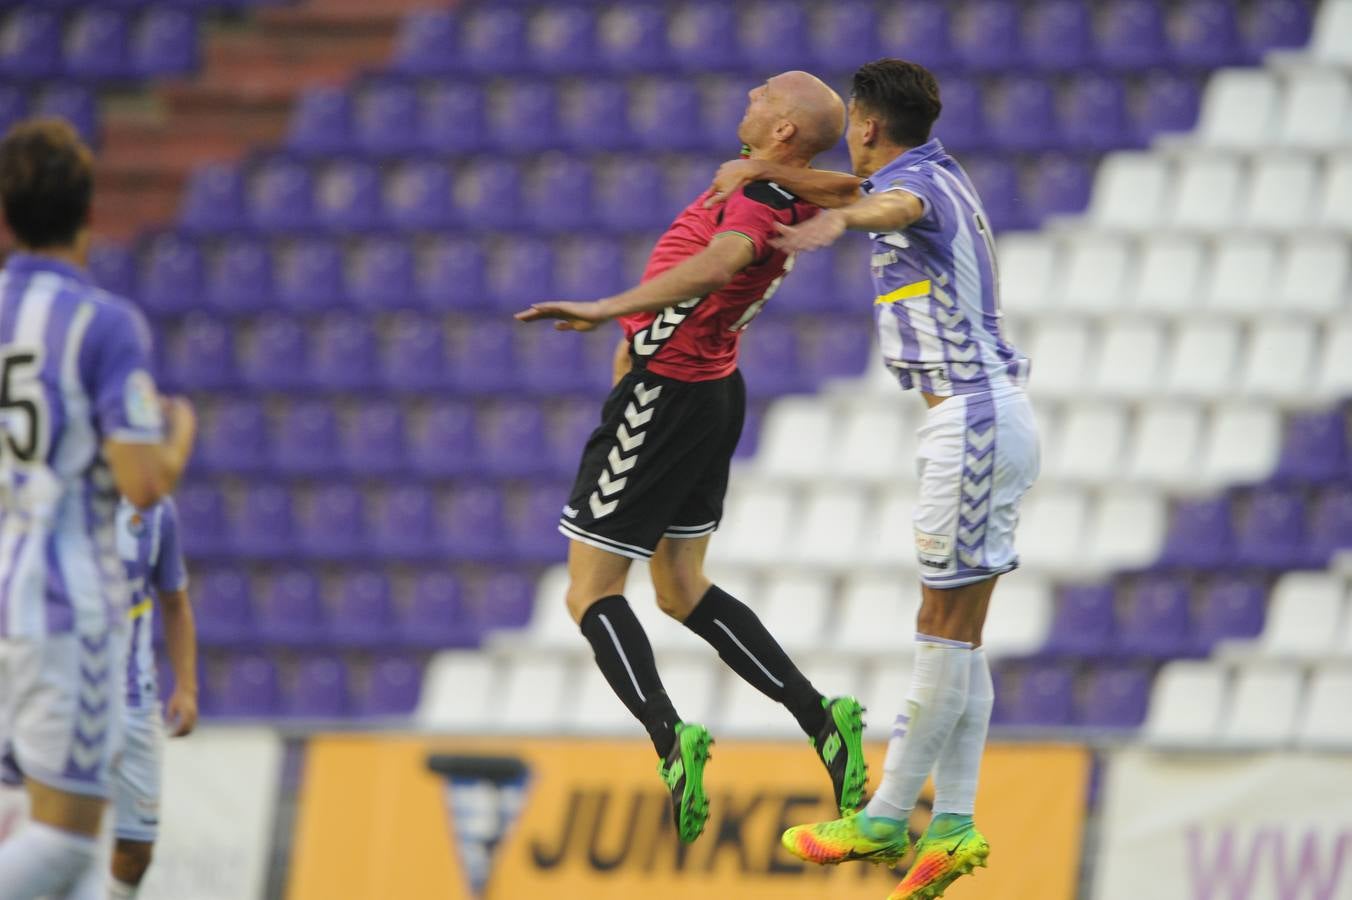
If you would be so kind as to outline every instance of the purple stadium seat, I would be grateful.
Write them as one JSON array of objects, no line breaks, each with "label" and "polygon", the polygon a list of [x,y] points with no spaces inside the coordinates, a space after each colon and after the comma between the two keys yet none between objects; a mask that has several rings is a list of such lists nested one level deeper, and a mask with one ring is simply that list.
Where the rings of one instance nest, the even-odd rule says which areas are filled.
[{"label": "purple stadium seat", "polygon": [[597,210],[600,221],[606,226],[619,232],[660,227],[668,223],[674,211],[666,196],[664,174],[659,164],[653,160],[635,157],[621,159],[609,168],[597,188]]},{"label": "purple stadium seat", "polygon": [[325,318],[312,333],[312,351],[310,355],[310,373],[316,384],[323,389],[339,391],[359,390],[373,387],[379,382],[379,367],[377,339],[370,322],[363,318],[344,314],[334,314]]},{"label": "purple stadium seat", "polygon": [[399,392],[417,392],[444,389],[449,386],[449,377],[445,338],[440,321],[412,315],[398,317],[391,327],[382,362],[382,381],[388,387]]},{"label": "purple stadium seat", "polygon": [[410,458],[414,470],[420,477],[437,478],[461,475],[475,471],[478,465],[477,434],[474,411],[469,404],[457,401],[445,401],[427,410],[413,423]]},{"label": "purple stadium seat", "polygon": [[304,659],[296,666],[294,682],[286,699],[284,712],[292,717],[329,719],[345,717],[351,714],[352,702],[347,667],[341,659],[335,656],[323,655]]},{"label": "purple stadium seat", "polygon": [[988,133],[994,145],[1010,150],[1023,151],[1043,149],[1060,144],[1060,129],[1056,107],[1056,96],[1051,84],[1044,79],[1015,76],[1006,78],[996,100],[987,108]]},{"label": "purple stadium seat", "polygon": [[835,283],[842,309],[860,310],[869,308],[875,296],[872,283],[870,262],[871,248],[868,242],[842,241],[836,247],[835,272]]},{"label": "purple stadium seat", "polygon": [[1036,67],[1050,71],[1064,71],[1082,68],[1089,64],[1095,55],[1094,44],[1093,21],[1089,4],[1076,0],[1041,0],[1031,8],[1025,21],[1024,36],[1024,51],[1028,60]]},{"label": "purple stadium seat", "polygon": [[1074,673],[1069,667],[1054,665],[1039,665],[1026,668],[1018,680],[1017,689],[1005,704],[1002,722],[1013,725],[1036,726],[1066,726],[1072,723],[1074,716]]},{"label": "purple stadium seat", "polygon": [[175,499],[179,514],[183,541],[186,553],[196,558],[217,556],[230,550],[229,530],[225,498],[217,486],[207,483],[190,483],[179,488]]},{"label": "purple stadium seat", "polygon": [[1122,81],[1108,76],[1081,75],[1068,85],[1064,100],[1060,145],[1067,149],[1105,150],[1129,146],[1135,142],[1136,134],[1128,112],[1126,91]]},{"label": "purple stadium seat", "polygon": [[400,624],[403,640],[407,646],[422,648],[437,648],[463,646],[469,643],[472,633],[468,625],[461,583],[452,572],[428,571],[419,575],[414,583],[407,613]]},{"label": "purple stadium seat", "polygon": [[353,118],[357,145],[368,154],[387,156],[411,152],[418,148],[419,121],[419,100],[415,85],[399,82],[368,84],[355,97]]},{"label": "purple stadium seat", "polygon": [[1348,446],[1348,419],[1345,412],[1340,409],[1327,412],[1322,411],[1299,413],[1291,416],[1285,431],[1285,438],[1275,477],[1281,481],[1303,482],[1324,482],[1352,476],[1352,461]]},{"label": "purple stadium seat", "polygon": [[515,355],[520,364],[519,381],[521,387],[535,394],[546,395],[564,394],[583,389],[587,383],[582,336],[574,333],[560,333],[548,328],[533,327],[519,330],[516,335]]},{"label": "purple stadium seat", "polygon": [[462,311],[490,306],[486,271],[487,267],[485,247],[481,241],[467,237],[448,237],[440,240],[428,247],[420,260],[417,273],[417,291],[423,307],[437,311]]},{"label": "purple stadium seat", "polygon": [[296,547],[296,530],[291,497],[286,488],[277,484],[255,484],[245,489],[237,515],[233,517],[231,525],[233,544],[244,558],[268,559],[288,559]]},{"label": "purple stadium seat", "polygon": [[[88,260],[88,269],[96,284],[104,290],[124,298],[135,298],[138,292],[136,266],[135,258],[129,249],[124,246],[109,244],[99,244],[91,248]],[[0,128],[4,128],[3,122],[0,122]]]},{"label": "purple stadium seat", "polygon": [[1010,229],[1023,227],[1027,219],[1026,198],[1020,184],[1018,169],[1010,155],[970,157],[966,169],[981,198],[992,227],[998,230]]},{"label": "purple stadium seat", "polygon": [[487,484],[469,484],[453,492],[446,507],[439,535],[442,551],[452,559],[465,560],[492,560],[504,557],[504,522],[503,499],[498,489]]},{"label": "purple stadium seat", "polygon": [[799,364],[797,332],[787,322],[762,320],[752,323],[743,335],[740,347],[740,367],[745,377],[749,396],[768,397],[801,390],[804,384]]},{"label": "purple stadium seat", "polygon": [[[587,228],[594,222],[592,166],[582,158],[558,154],[548,154],[540,160],[527,184],[526,197],[532,225],[547,232],[564,232]],[[609,167],[603,167],[603,176]]]},{"label": "purple stadium seat", "polygon": [[857,321],[823,319],[802,334],[800,349],[800,359],[808,384],[816,384],[827,379],[860,377],[865,372],[871,350],[871,335],[869,329],[860,327]]},{"label": "purple stadium seat", "polygon": [[1323,489],[1315,501],[1310,530],[1311,540],[1311,550],[1315,560],[1327,560],[1333,553],[1352,549],[1352,487],[1345,484]]},{"label": "purple stadium seat", "polygon": [[446,9],[428,9],[405,13],[389,66],[391,70],[411,75],[425,75],[446,74],[456,71],[460,64],[456,48],[459,44],[461,19],[458,11]]},{"label": "purple stadium seat", "polygon": [[603,12],[599,21],[598,50],[600,59],[613,70],[624,73],[655,70],[666,67],[671,60],[668,36],[667,11],[660,5],[632,4],[614,4]]},{"label": "purple stadium seat", "polygon": [[600,423],[599,411],[594,400],[552,404],[551,415],[546,424],[548,453],[553,473],[570,478],[576,471],[581,454],[587,440]]},{"label": "purple stadium seat", "polygon": [[380,570],[360,570],[344,573],[339,584],[330,631],[335,643],[346,647],[373,648],[388,645],[397,639],[396,618],[391,586],[388,577]]},{"label": "purple stadium seat", "polygon": [[[521,628],[528,622],[534,605],[535,584],[534,579],[521,572],[501,571],[482,581],[475,592],[472,605],[475,619],[485,630],[505,628]],[[550,517],[556,521],[557,511]]]},{"label": "purple stadium seat", "polygon": [[[688,79],[660,79],[636,93],[633,111],[633,131],[639,146],[644,150],[661,151],[698,149],[709,142],[709,131],[717,127],[719,144],[732,147],[736,140],[735,132],[746,106],[746,95],[740,82],[722,81],[712,94],[709,103],[705,103],[696,84]],[[727,109],[736,106],[736,119],[731,119],[731,131],[727,128],[730,115]],[[718,120],[716,126],[705,121],[706,114]]]},{"label": "purple stadium seat", "polygon": [[1116,620],[1114,590],[1109,583],[1067,586],[1059,592],[1059,599],[1044,651],[1052,653],[1093,656],[1108,653],[1115,645]]},{"label": "purple stadium seat", "polygon": [[1224,498],[1180,501],[1175,508],[1162,553],[1161,562],[1167,564],[1202,567],[1219,567],[1229,564],[1234,558],[1234,540],[1230,503]]},{"label": "purple stadium seat", "polygon": [[261,613],[257,628],[265,642],[298,647],[314,646],[329,640],[329,614],[320,595],[319,578],[303,569],[288,569],[273,575],[262,598]]},{"label": "purple stadium seat", "polygon": [[284,159],[274,159],[259,166],[250,179],[249,188],[249,209],[251,221],[258,227],[274,231],[289,231],[307,228],[314,223],[314,185],[310,169],[302,163]]},{"label": "purple stadium seat", "polygon": [[1299,567],[1312,562],[1307,539],[1308,510],[1302,497],[1297,492],[1275,488],[1262,488],[1252,494],[1237,527],[1236,558],[1242,564],[1285,569]]},{"label": "purple stadium seat", "polygon": [[49,9],[43,9],[34,4],[21,6],[6,18],[0,31],[0,74],[16,79],[35,79],[48,78],[63,73],[61,15]]},{"label": "purple stadium seat", "polygon": [[556,259],[554,286],[556,295],[564,299],[584,300],[607,296],[621,291],[629,286],[625,277],[623,249],[616,240],[602,238],[583,238],[560,246]]},{"label": "purple stadium seat", "polygon": [[1200,106],[1200,91],[1196,79],[1167,73],[1150,74],[1143,80],[1135,122],[1138,142],[1144,144],[1160,133],[1189,131],[1196,125]]},{"label": "purple stadium seat", "polygon": [[417,299],[414,284],[414,259],[411,247],[405,242],[396,238],[384,237],[369,239],[356,248],[351,260],[349,294],[354,304],[366,311],[374,313],[417,306]]},{"label": "purple stadium seat", "polygon": [[269,315],[259,319],[244,341],[240,358],[241,379],[252,388],[266,390],[294,390],[309,386],[310,381],[306,365],[308,353],[305,333],[297,322],[287,317]]},{"label": "purple stadium seat", "polygon": [[215,711],[217,715],[228,717],[269,717],[277,714],[281,707],[279,681],[275,663],[266,657],[252,654],[231,659],[227,666]]},{"label": "purple stadium seat", "polygon": [[1092,186],[1093,168],[1081,159],[1058,153],[1050,153],[1039,157],[1032,169],[1031,185],[1026,194],[1026,221],[1033,223],[1039,222],[1051,215],[1066,215],[1082,213],[1087,206]]},{"label": "purple stadium seat", "polygon": [[339,470],[341,465],[339,453],[340,441],[337,417],[331,406],[322,402],[311,401],[291,406],[284,414],[277,432],[274,454],[277,471],[290,475],[307,476],[331,474]]},{"label": "purple stadium seat", "polygon": [[1272,49],[1304,47],[1309,40],[1311,25],[1309,6],[1300,0],[1258,0],[1250,8],[1246,38],[1251,55],[1255,58]]},{"label": "purple stadium seat", "polygon": [[247,578],[234,567],[208,571],[193,581],[192,596],[198,640],[205,646],[230,646],[248,643],[255,638],[255,626],[250,587]]},{"label": "purple stadium seat", "polygon": [[16,84],[5,84],[0,86],[0,134],[7,133],[11,126],[27,117],[29,107],[27,91]]},{"label": "purple stadium seat", "polygon": [[290,312],[309,313],[329,310],[346,303],[345,270],[342,253],[337,242],[320,238],[304,238],[286,245],[278,254],[275,283],[277,299],[281,307]]},{"label": "purple stadium seat", "polygon": [[477,84],[458,81],[451,81],[431,86],[424,95],[420,120],[419,142],[426,151],[440,154],[475,152],[488,146],[489,136],[487,102],[483,87]]},{"label": "purple stadium seat", "polygon": [[385,192],[386,215],[392,224],[402,228],[423,230],[444,228],[454,223],[451,172],[444,162],[437,161],[427,162],[410,162],[398,168],[390,177]]},{"label": "purple stadium seat", "polygon": [[499,96],[490,109],[490,130],[496,146],[500,151],[511,153],[534,153],[563,145],[559,110],[561,105],[558,91],[553,83],[545,81],[514,81],[498,87]]},{"label": "purple stadium seat", "polygon": [[348,470],[360,476],[394,475],[404,470],[406,463],[406,443],[404,415],[396,403],[386,400],[378,400],[361,405],[351,416],[344,431],[342,442],[344,462]]},{"label": "purple stadium seat", "polygon": [[1138,728],[1144,720],[1148,706],[1151,681],[1150,670],[1137,666],[1102,665],[1092,668],[1088,674],[1078,716],[1078,724],[1096,728]]},{"label": "purple stadium seat", "polygon": [[527,476],[545,474],[549,467],[549,460],[539,452],[546,444],[546,432],[543,413],[540,407],[533,403],[520,401],[505,401],[484,411],[479,418],[479,437],[485,465],[490,472],[504,476]]},{"label": "purple stadium seat", "polygon": [[70,19],[65,32],[63,54],[66,73],[71,76],[93,80],[131,77],[132,71],[129,49],[129,33],[127,17],[123,12],[114,9],[91,7],[79,12]]},{"label": "purple stadium seat", "polygon": [[85,141],[95,147],[100,140],[98,101],[88,88],[77,84],[61,82],[42,90],[33,113],[39,116],[61,118],[71,124]]},{"label": "purple stadium seat", "polygon": [[499,243],[493,250],[488,272],[490,293],[494,308],[500,312],[515,312],[534,302],[553,297],[554,251],[551,243],[543,239],[522,238]]},{"label": "purple stadium seat", "polygon": [[1119,611],[1119,644],[1125,652],[1164,658],[1191,653],[1195,644],[1189,616],[1189,589],[1186,582],[1169,579],[1149,579],[1136,586],[1130,593],[1129,600]]},{"label": "purple stadium seat", "polygon": [[954,33],[954,44],[958,56],[965,66],[975,71],[996,71],[1017,69],[1025,63],[1021,37],[1020,7],[1012,0],[972,0],[965,6]]},{"label": "purple stadium seat", "polygon": [[147,311],[153,314],[177,314],[187,312],[195,307],[201,292],[203,263],[199,249],[195,243],[175,233],[164,233],[153,238],[144,252],[142,263],[140,302]]},{"label": "purple stadium seat", "polygon": [[401,656],[386,658],[376,661],[371,667],[367,689],[360,703],[360,714],[369,717],[392,717],[409,715],[416,709],[419,700],[422,678],[422,668],[415,662]]},{"label": "purple stadium seat", "polygon": [[719,71],[738,67],[745,60],[739,40],[739,28],[734,5],[702,0],[680,7],[672,17],[668,34],[673,58],[681,68],[693,72]]},{"label": "purple stadium seat", "polygon": [[1235,4],[1221,0],[1185,0],[1176,10],[1172,19],[1172,47],[1174,64],[1205,69],[1246,62],[1246,52],[1240,32]]},{"label": "purple stadium seat", "polygon": [[378,226],[382,223],[381,194],[382,185],[380,172],[374,165],[364,162],[340,161],[328,167],[318,179],[315,191],[315,208],[316,224],[323,228],[338,230],[367,230]]},{"label": "purple stadium seat", "polygon": [[522,179],[519,168],[511,162],[503,159],[483,159],[467,167],[456,179],[454,198],[457,218],[473,230],[488,229],[507,230],[517,225],[521,217],[522,202],[520,188]]},{"label": "purple stadium seat", "polygon": [[438,528],[435,494],[423,485],[397,487],[384,493],[377,502],[371,524],[374,547],[382,559],[405,561],[425,559],[435,556],[437,545],[436,535]]},{"label": "purple stadium seat", "polygon": [[569,145],[574,151],[589,152],[626,150],[634,144],[635,138],[630,121],[630,98],[628,89],[623,83],[615,81],[595,81],[582,84],[565,94],[561,114],[561,127]]},{"label": "purple stadium seat", "polygon": [[260,241],[247,238],[236,238],[223,242],[210,262],[206,281],[205,300],[216,310],[225,314],[245,314],[271,308],[273,304],[272,256],[269,248]]},{"label": "purple stadium seat", "polygon": [[526,22],[522,11],[499,7],[479,7],[467,16],[461,28],[460,55],[469,68],[476,72],[487,74],[503,71],[518,71],[528,57]]},{"label": "purple stadium seat", "polygon": [[302,517],[300,544],[304,551],[316,559],[347,560],[369,552],[363,495],[356,488],[348,484],[335,484],[319,488],[312,495]]},{"label": "purple stadium seat", "polygon": [[934,127],[934,136],[938,137],[950,148],[968,150],[985,146],[988,137],[983,92],[979,85],[971,80],[956,77],[946,79],[942,88],[943,110]]},{"label": "purple stadium seat", "polygon": [[169,365],[172,371],[174,383],[187,390],[219,390],[236,385],[238,378],[238,368],[236,363],[233,332],[223,321],[195,314],[187,319],[170,345]]},{"label": "purple stadium seat", "polygon": [[1164,13],[1158,0],[1110,0],[1103,14],[1098,44],[1100,61],[1112,68],[1137,70],[1163,65],[1171,60],[1165,28]]},{"label": "purple stadium seat", "polygon": [[1263,582],[1234,578],[1222,578],[1207,586],[1202,593],[1196,616],[1196,631],[1199,648],[1209,652],[1218,641],[1231,639],[1254,638],[1261,633],[1266,619],[1267,589]]},{"label": "purple stadium seat", "polygon": [[198,166],[191,175],[179,212],[180,224],[186,228],[200,231],[217,232],[245,227],[249,221],[246,207],[244,179],[238,168],[232,164],[216,163]]},{"label": "purple stadium seat", "polygon": [[[959,56],[954,48],[953,29],[948,3],[938,0],[911,0],[909,2],[892,5],[884,12],[880,35],[882,55],[917,61],[928,67],[939,70],[950,69],[959,62]],[[945,83],[944,103],[948,100]]]},{"label": "purple stadium seat", "polygon": [[258,473],[266,470],[270,463],[269,424],[261,404],[255,400],[242,398],[227,399],[217,406],[201,431],[197,457],[214,470],[235,473]]},{"label": "purple stadium seat", "polygon": [[739,34],[748,71],[772,73],[797,67],[813,56],[808,37],[812,29],[807,10],[803,5],[792,0],[760,0],[752,5],[736,4],[744,7]]},{"label": "purple stadium seat", "polygon": [[527,41],[531,63],[537,70],[550,74],[574,74],[587,71],[597,66],[597,24],[595,11],[581,6],[559,5],[539,8],[530,18],[527,29]]},{"label": "purple stadium seat", "polygon": [[309,154],[324,155],[342,152],[354,147],[352,98],[344,88],[323,86],[308,88],[301,95],[290,121],[286,145],[292,151]]},{"label": "purple stadium seat", "polygon": [[196,71],[200,63],[200,50],[197,19],[190,11],[160,6],[147,10],[141,19],[132,37],[131,52],[133,69],[140,77],[153,77],[169,75],[185,75]]},{"label": "purple stadium seat", "polygon": [[534,562],[557,562],[565,559],[567,543],[558,532],[558,519],[561,507],[566,499],[566,491],[557,484],[535,486],[521,493],[512,506],[508,522],[508,539],[513,553],[518,560]]},{"label": "purple stadium seat", "polygon": [[754,456],[758,448],[761,421],[764,415],[764,406],[757,404],[749,406],[747,410],[742,434],[734,455],[735,459],[749,460]]},{"label": "purple stadium seat", "polygon": [[865,0],[847,0],[823,5],[818,11],[812,27],[808,29],[812,55],[818,67],[827,72],[849,72],[880,55],[878,36],[880,25],[874,4]]}]

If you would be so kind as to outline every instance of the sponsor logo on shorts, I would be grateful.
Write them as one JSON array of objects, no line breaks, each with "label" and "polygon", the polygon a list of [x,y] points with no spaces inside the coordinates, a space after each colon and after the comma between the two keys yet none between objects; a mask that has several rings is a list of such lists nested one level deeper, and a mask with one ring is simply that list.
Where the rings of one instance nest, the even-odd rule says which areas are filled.
[{"label": "sponsor logo on shorts", "polygon": [[915,534],[915,540],[918,558],[921,565],[931,568],[940,569],[945,569],[949,567],[953,552],[953,538],[948,535],[929,533],[916,529]]}]

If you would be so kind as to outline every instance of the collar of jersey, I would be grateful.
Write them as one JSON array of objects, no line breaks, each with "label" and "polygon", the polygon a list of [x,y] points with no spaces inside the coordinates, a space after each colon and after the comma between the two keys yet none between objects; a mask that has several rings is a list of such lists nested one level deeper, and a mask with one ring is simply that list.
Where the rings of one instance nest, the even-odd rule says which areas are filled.
[{"label": "collar of jersey", "polygon": [[924,144],[907,150],[877,171],[862,183],[862,187],[865,192],[871,192],[876,183],[884,181],[897,172],[923,161],[935,158],[946,154],[946,150],[938,138],[933,138]]},{"label": "collar of jersey", "polygon": [[53,272],[89,285],[93,283],[89,273],[68,263],[38,254],[16,251],[7,258],[4,269],[8,272],[16,274],[29,274],[39,272]]}]

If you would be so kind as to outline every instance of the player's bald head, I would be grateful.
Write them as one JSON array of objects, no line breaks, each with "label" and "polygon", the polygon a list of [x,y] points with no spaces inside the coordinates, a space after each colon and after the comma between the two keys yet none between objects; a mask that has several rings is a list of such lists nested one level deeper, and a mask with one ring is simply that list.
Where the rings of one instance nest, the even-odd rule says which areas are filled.
[{"label": "player's bald head", "polygon": [[819,78],[805,71],[792,70],[773,77],[768,83],[771,88],[771,96],[787,118],[797,127],[797,140],[801,145],[802,153],[809,158],[832,148],[840,139],[845,127],[846,107],[840,95]]}]

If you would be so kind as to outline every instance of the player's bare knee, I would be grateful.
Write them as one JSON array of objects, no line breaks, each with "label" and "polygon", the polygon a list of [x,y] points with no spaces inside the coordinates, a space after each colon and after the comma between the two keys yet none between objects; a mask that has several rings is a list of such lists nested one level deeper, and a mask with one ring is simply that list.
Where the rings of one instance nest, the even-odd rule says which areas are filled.
[{"label": "player's bare knee", "polygon": [[140,884],[153,859],[153,844],[148,842],[118,840],[113,854],[112,871],[114,877],[125,884]]},{"label": "player's bare knee", "polygon": [[692,593],[688,585],[660,587],[657,590],[657,604],[660,610],[673,619],[683,622],[690,614],[698,604],[700,596]]}]

